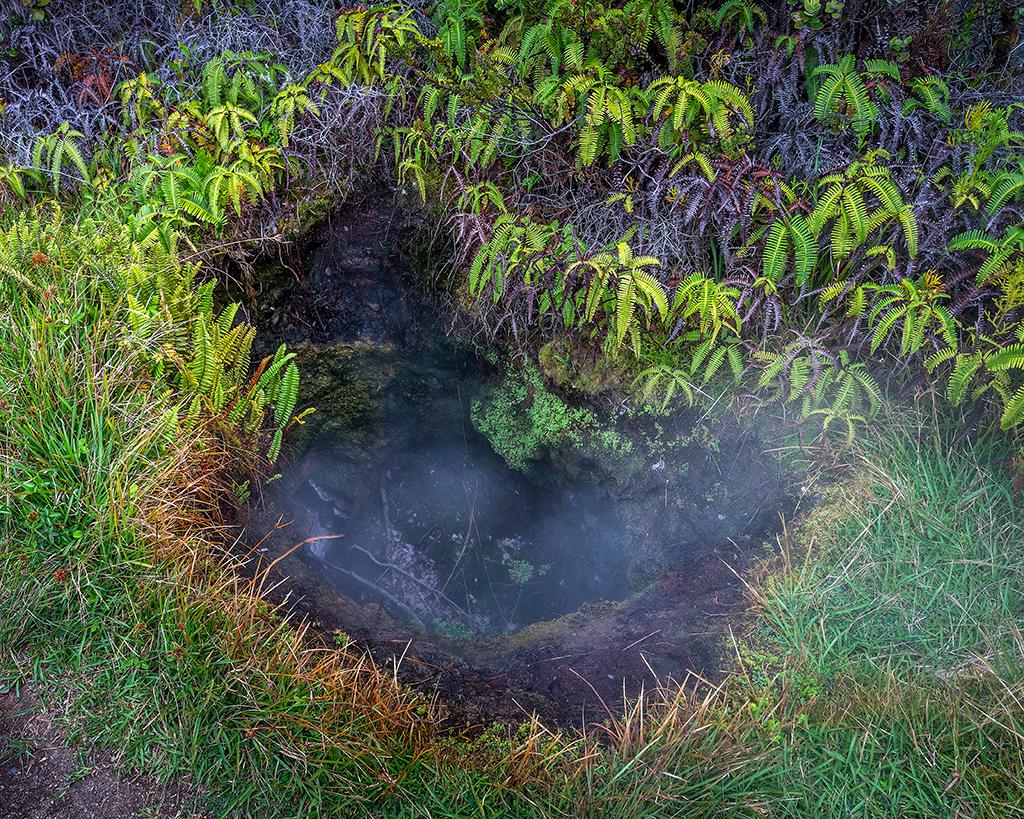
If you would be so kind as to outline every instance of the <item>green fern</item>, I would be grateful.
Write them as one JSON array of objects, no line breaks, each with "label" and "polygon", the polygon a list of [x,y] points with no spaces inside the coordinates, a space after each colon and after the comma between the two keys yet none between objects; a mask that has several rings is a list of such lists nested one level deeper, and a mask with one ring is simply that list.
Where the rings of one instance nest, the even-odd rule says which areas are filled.
[{"label": "green fern", "polygon": [[933,76],[913,78],[908,84],[908,89],[912,95],[903,106],[903,115],[908,114],[918,108],[923,108],[936,116],[940,119],[947,122],[952,119],[952,113],[949,103],[950,91],[948,86],[941,78]]},{"label": "green fern", "polygon": [[293,416],[297,401],[299,386],[299,372],[297,366],[293,363],[289,363],[282,373],[274,404],[274,417],[276,426],[281,430]]},{"label": "green fern", "polygon": [[562,83],[556,98],[557,121],[567,121],[574,111],[583,115],[578,134],[578,158],[582,166],[591,166],[602,152],[607,152],[611,162],[617,161],[623,147],[631,145],[636,141],[638,130],[637,114],[643,104],[642,96],[633,88],[620,86],[614,73],[600,61],[592,58],[585,63],[581,71],[571,76]]},{"label": "green fern", "polygon": [[148,250],[131,265],[125,265],[121,290],[128,306],[128,318],[137,338],[149,348],[154,372],[163,372],[168,364],[178,372],[174,381],[180,392],[180,405],[177,416],[185,428],[193,428],[205,417],[219,424],[226,434],[239,434],[255,441],[269,424],[271,439],[268,456],[273,461],[280,447],[281,433],[293,416],[299,389],[299,372],[293,361],[294,355],[281,348],[258,366],[256,375],[250,376],[251,351],[256,330],[244,323],[235,323],[240,306],[231,303],[215,314],[213,304],[214,280],[196,285],[196,268],[178,264],[172,255]]},{"label": "green fern", "polygon": [[467,68],[467,55],[475,42],[476,34],[484,25],[484,19],[478,6],[471,0],[444,0],[432,11],[432,16],[438,27],[437,35],[448,54],[452,56],[460,69]]},{"label": "green fern", "polygon": [[1017,169],[1005,171],[997,175],[992,181],[989,187],[990,191],[988,205],[988,211],[990,216],[994,215],[1008,202],[1024,196],[1024,163],[1021,163]]},{"label": "green fern", "polygon": [[65,178],[65,167],[70,165],[78,171],[81,182],[88,187],[91,180],[87,165],[77,141],[85,137],[82,132],[71,129],[69,123],[64,122],[51,134],[40,137],[35,141],[32,152],[32,162],[36,169],[49,175],[55,194],[59,192],[61,183]]},{"label": "green fern", "polygon": [[342,12],[337,21],[337,35],[339,46],[328,64],[318,76],[323,82],[334,78],[345,84],[356,82],[369,86],[389,82],[388,62],[402,53],[410,44],[420,42],[424,39],[413,18],[413,9],[393,4],[369,9],[353,8]]},{"label": "green fern", "polygon": [[848,431],[852,432],[852,423],[868,419],[876,414],[882,403],[881,390],[863,362],[853,362],[847,350],[831,352],[810,340],[802,339],[788,345],[780,352],[758,351],[753,357],[762,364],[762,371],[757,384],[757,390],[764,390],[774,384],[776,388],[773,398],[787,404],[798,403],[802,419],[820,418],[826,428],[837,420],[849,421]]},{"label": "green fern", "polygon": [[298,115],[308,113],[316,116],[320,116],[320,108],[315,104],[310,96],[306,85],[290,84],[278,92],[272,103],[271,112],[281,145],[287,147]]},{"label": "green fern", "polygon": [[687,406],[693,405],[698,394],[705,394],[699,385],[705,385],[724,374],[730,375],[734,383],[738,383],[744,371],[742,343],[737,336],[704,337],[698,332],[687,332],[679,338],[678,352],[669,352],[660,347],[646,349],[641,360],[645,365],[632,382],[643,401],[655,403],[664,413],[673,401],[679,400]]},{"label": "green fern", "polygon": [[724,328],[734,335],[738,335],[740,331],[740,317],[737,310],[737,305],[740,292],[737,288],[719,282],[704,273],[698,272],[686,276],[677,285],[670,313],[670,320],[686,322],[696,318],[698,331],[701,335],[715,339]]},{"label": "green fern", "polygon": [[[877,108],[871,99],[864,77],[856,70],[856,58],[852,55],[846,55],[838,63],[818,66],[812,70],[812,78],[821,81],[813,100],[815,117],[821,122],[828,122],[837,119],[850,122],[861,143],[877,126],[878,115]],[[882,65],[874,65],[877,61],[870,61],[876,70]]]},{"label": "green fern", "polygon": [[635,377],[633,383],[634,388],[638,388],[641,399],[646,402],[655,401],[661,412],[665,413],[674,400],[681,399],[684,405],[692,406],[695,400],[695,388],[688,378],[688,372],[670,365],[658,363],[642,369]]},{"label": "green fern", "polygon": [[639,352],[640,327],[650,328],[651,320],[656,316],[665,321],[668,316],[668,301],[663,285],[648,272],[647,268],[658,266],[660,261],[652,257],[634,255],[626,241],[620,241],[614,253],[601,253],[576,263],[572,267],[588,270],[591,275],[585,301],[584,320],[588,322],[593,320],[599,308],[603,308],[611,314],[616,347],[621,347],[628,336],[632,340],[634,352]]},{"label": "green fern", "polygon": [[778,284],[785,272],[791,255],[794,261],[794,270],[797,285],[802,287],[811,277],[817,264],[818,252],[817,236],[813,226],[806,218],[799,214],[794,214],[786,218],[778,218],[770,224],[766,237],[762,260],[763,274],[771,283]]},{"label": "green fern", "polygon": [[748,98],[740,89],[724,81],[714,80],[702,82],[681,76],[662,78],[654,81],[647,89],[646,95],[650,100],[650,114],[660,123],[659,140],[665,147],[680,144],[688,130],[706,134],[708,138],[729,138],[738,130],[737,123],[744,129],[753,125],[753,112]]},{"label": "green fern", "polygon": [[880,296],[873,306],[868,316],[868,324],[874,328],[871,340],[872,353],[901,325],[900,338],[900,354],[905,357],[918,352],[924,345],[930,334],[937,336],[949,348],[955,349],[958,338],[959,325],[946,307],[938,302],[950,298],[942,289],[935,274],[926,274],[917,281],[903,280],[897,285],[865,285],[865,289]]},{"label": "green fern", "polygon": [[13,166],[0,164],[0,201],[3,200],[5,190],[10,191],[13,195],[19,199],[26,199],[25,177],[29,175],[29,170]]},{"label": "green fern", "polygon": [[494,302],[498,302],[504,292],[506,280],[514,276],[520,277],[526,284],[533,284],[550,268],[553,260],[544,251],[562,238],[561,228],[556,221],[545,225],[513,213],[502,213],[496,218],[491,239],[479,248],[470,267],[468,281],[470,293],[473,297],[479,297],[488,286],[492,290]]},{"label": "green fern", "polygon": [[754,32],[757,20],[763,25],[767,23],[767,16],[762,8],[749,0],[726,0],[726,2],[720,5],[715,16],[716,27],[723,28],[730,25],[736,26],[740,33],[741,40]]},{"label": "green fern", "polygon": [[1012,226],[1007,228],[1002,237],[993,237],[981,230],[970,230],[957,235],[949,243],[950,251],[979,250],[985,252],[986,258],[977,270],[976,279],[979,284],[983,284],[995,276],[1005,273],[1014,267],[1024,255],[1024,227]]},{"label": "green fern", "polygon": [[[837,266],[865,245],[870,236],[894,224],[899,225],[910,258],[916,256],[918,248],[918,228],[916,216],[911,206],[905,202],[887,167],[878,163],[875,154],[863,162],[855,161],[843,172],[824,177],[818,184],[818,194],[815,206],[806,223],[812,236],[818,234],[831,223],[830,247],[833,263]],[[887,246],[879,245],[872,252],[877,253]],[[869,204],[869,196],[874,205]]]}]

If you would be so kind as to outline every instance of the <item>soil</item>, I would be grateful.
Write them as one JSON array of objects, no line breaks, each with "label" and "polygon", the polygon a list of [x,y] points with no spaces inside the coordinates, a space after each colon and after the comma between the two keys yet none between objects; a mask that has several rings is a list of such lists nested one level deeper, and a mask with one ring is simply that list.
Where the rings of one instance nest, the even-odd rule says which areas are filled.
[{"label": "soil", "polygon": [[[383,602],[354,598],[327,579],[310,546],[293,547],[321,530],[293,504],[297,493],[310,494],[310,475],[326,475],[319,446],[326,440],[343,449],[352,466],[333,475],[333,522],[340,532],[352,514],[349,502],[361,492],[379,497],[377,480],[361,453],[368,441],[393,440],[403,432],[388,426],[371,406],[405,364],[421,365],[427,332],[405,262],[381,225],[403,226],[392,205],[372,198],[351,203],[317,231],[293,259],[293,270],[276,293],[268,293],[254,321],[274,344],[285,341],[300,354],[304,396],[318,411],[293,439],[280,467],[283,475],[246,514],[249,561],[243,571],[253,576],[268,571],[272,596],[295,617],[313,622],[313,638],[328,647],[350,638],[385,667],[397,662],[400,680],[437,695],[453,725],[519,721],[535,713],[550,724],[578,725],[603,719],[626,699],[672,682],[719,680],[730,663],[729,631],[749,606],[740,575],[765,556],[781,512],[787,508],[785,475],[755,434],[728,418],[714,424],[712,440],[683,445],[666,458],[633,459],[630,479],[616,485],[612,502],[628,533],[631,591],[616,600],[595,599],[564,616],[527,625],[508,635],[447,636],[419,628]],[[668,423],[667,436],[684,439],[694,419],[681,416]],[[443,387],[424,403],[437,415],[444,394]],[[603,465],[583,460],[575,471],[599,473]]]},{"label": "soil", "polygon": [[151,775],[125,775],[115,769],[114,760],[108,755],[94,753],[69,744],[63,734],[55,725],[59,712],[53,708],[42,707],[31,685],[25,685],[17,695],[11,691],[0,693],[0,819],[187,819],[203,819],[206,815],[197,808],[200,802],[198,793],[182,785],[160,786]]}]

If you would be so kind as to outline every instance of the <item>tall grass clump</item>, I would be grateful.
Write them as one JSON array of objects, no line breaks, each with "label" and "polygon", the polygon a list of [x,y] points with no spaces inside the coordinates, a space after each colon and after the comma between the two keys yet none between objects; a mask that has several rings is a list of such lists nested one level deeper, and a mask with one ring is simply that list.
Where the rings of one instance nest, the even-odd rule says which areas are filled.
[{"label": "tall grass clump", "polygon": [[889,408],[882,421],[859,438],[849,470],[823,493],[823,500],[783,542],[779,563],[770,563],[751,592],[756,613],[749,636],[738,644],[741,671],[736,680],[748,699],[739,708],[763,722],[774,746],[770,759],[778,774],[778,815],[833,816],[1019,816],[1024,780],[1024,699],[1024,646],[1019,621],[1024,580],[1024,530],[1003,443],[993,430],[970,437],[959,432],[964,422],[939,411],[901,406]]}]

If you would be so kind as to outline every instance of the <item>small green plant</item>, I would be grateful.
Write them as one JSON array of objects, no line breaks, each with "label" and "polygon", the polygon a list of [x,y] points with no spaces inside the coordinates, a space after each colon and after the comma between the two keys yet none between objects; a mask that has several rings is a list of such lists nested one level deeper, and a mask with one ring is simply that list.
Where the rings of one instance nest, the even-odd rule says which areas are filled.
[{"label": "small green plant", "polygon": [[842,429],[847,445],[852,444],[857,429],[875,415],[882,405],[882,391],[864,363],[853,361],[847,349],[832,352],[807,339],[800,339],[789,344],[780,352],[758,351],[753,357],[764,366],[756,387],[763,390],[775,384],[774,398],[786,405],[797,404],[801,420],[819,420],[824,433],[837,426]]},{"label": "small green plant", "polygon": [[584,314],[584,321],[592,321],[600,309],[611,315],[616,347],[621,347],[627,337],[631,339],[634,352],[639,349],[641,328],[649,328],[655,316],[663,322],[668,318],[669,309],[664,287],[647,269],[660,265],[659,260],[648,256],[635,256],[627,243],[619,241],[615,253],[601,253],[579,262],[575,266],[584,267],[591,273]]},{"label": "small green plant", "polygon": [[36,140],[32,153],[32,164],[36,169],[49,175],[54,193],[58,192],[67,175],[65,168],[69,166],[77,171],[81,182],[87,186],[90,179],[89,171],[78,142],[84,138],[83,132],[72,129],[68,123],[64,121],[53,134],[40,137]]},{"label": "small green plant", "polygon": [[345,649],[352,645],[353,641],[351,637],[347,633],[340,629],[333,629],[331,636],[332,642],[338,649]]},{"label": "small green plant", "polygon": [[505,559],[504,563],[508,571],[510,579],[517,585],[524,585],[530,582],[534,575],[535,571],[535,566],[527,560]]},{"label": "small green plant", "polygon": [[891,64],[876,60],[866,61],[864,73],[857,70],[856,57],[851,54],[845,56],[837,63],[817,66],[812,72],[812,78],[819,83],[813,100],[816,118],[821,122],[833,121],[840,124],[849,123],[862,143],[877,126],[878,110],[869,93],[867,82],[871,73],[884,73],[890,77],[895,70],[895,80],[899,79],[898,69],[891,68]]},{"label": "small green plant", "polygon": [[918,281],[903,280],[897,285],[865,285],[874,292],[877,299],[872,306],[868,318],[869,323],[874,329],[871,340],[872,353],[891,335],[896,333],[899,326],[900,354],[905,357],[916,353],[924,346],[930,335],[937,336],[948,348],[956,348],[958,341],[958,325],[946,306],[940,302],[949,299],[942,286],[941,280],[933,272],[924,274]]},{"label": "small green plant", "polygon": [[389,81],[388,62],[422,37],[418,27],[413,20],[413,11],[394,4],[365,9],[349,9],[340,14],[337,21],[337,36],[339,45],[330,62],[325,68],[335,75],[341,83],[346,84],[357,81],[369,86]]},{"label": "small green plant", "polygon": [[697,393],[704,394],[703,387],[725,374],[731,375],[733,382],[738,383],[744,371],[743,355],[740,340],[735,336],[707,336],[699,331],[686,334],[681,340],[684,344],[672,351],[646,347],[639,363],[645,365],[636,375],[632,385],[638,390],[641,401],[654,404],[664,415],[676,400],[686,406],[694,405]]},{"label": "small green plant", "polygon": [[216,314],[213,305],[213,281],[196,286],[197,268],[175,264],[174,260],[155,253],[153,263],[137,265],[127,271],[126,294],[132,328],[140,339],[153,343],[153,372],[160,376],[168,363],[177,371],[175,380],[186,406],[182,420],[186,428],[211,415],[251,439],[259,436],[269,418],[274,422],[267,454],[269,461],[277,460],[285,427],[291,422],[298,396],[299,372],[283,345],[259,364],[254,374],[250,374],[251,352],[256,330],[244,323],[234,323],[240,305],[230,304]]},{"label": "small green plant", "polygon": [[1012,429],[1024,422],[1024,382],[1020,377],[1020,371],[1024,371],[1024,325],[1015,325],[1008,339],[996,339],[985,336],[972,337],[970,349],[959,351],[951,347],[936,353],[926,361],[929,371],[934,371],[947,362],[953,361],[948,374],[946,388],[947,399],[956,407],[968,399],[977,400],[987,395],[993,397],[1000,410],[1000,421],[1003,429]]},{"label": "small green plant", "polygon": [[509,213],[501,213],[495,222],[491,239],[482,246],[475,256],[469,271],[469,288],[473,296],[478,297],[490,286],[496,303],[504,292],[508,280],[515,276],[528,283],[537,282],[551,266],[553,254],[551,246],[564,239],[564,233],[558,222],[542,224],[536,222],[531,218]]},{"label": "small green plant", "polygon": [[763,25],[767,22],[767,16],[762,8],[756,3],[749,0],[727,0],[720,5],[715,17],[715,24],[720,27],[731,25],[738,29],[741,39],[753,33],[758,21]]},{"label": "small green plant", "polygon": [[794,261],[794,272],[797,285],[802,287],[811,277],[818,260],[818,242],[814,227],[801,213],[776,219],[770,225],[765,242],[762,260],[764,278],[775,285],[780,282],[787,268],[791,254]]},{"label": "small green plant", "polygon": [[993,278],[1009,272],[1024,258],[1024,227],[1011,226],[999,237],[994,237],[980,230],[967,231],[956,236],[950,241],[949,248],[954,251],[979,250],[984,252],[985,259],[978,269],[976,279],[979,284],[983,284]]},{"label": "small green plant", "polygon": [[[899,223],[908,255],[912,258],[918,254],[918,229],[917,218],[911,205],[904,200],[887,166],[877,161],[884,153],[871,153],[866,160],[853,162],[842,172],[824,177],[817,185],[817,201],[806,223],[813,236],[819,236],[827,226],[831,225],[829,241],[833,269],[841,271],[842,265],[872,238]],[[892,242],[876,242],[866,250],[869,255],[895,255]],[[874,199],[874,208],[868,205]]]},{"label": "small green plant", "polygon": [[790,4],[798,6],[792,13],[792,19],[795,27],[816,30],[823,28],[825,16],[832,19],[837,19],[841,17],[845,6],[845,0],[823,0],[790,0]]},{"label": "small green plant", "polygon": [[557,90],[557,110],[565,112],[564,119],[568,119],[574,111],[585,112],[578,136],[578,161],[585,166],[592,165],[602,152],[608,152],[610,162],[617,161],[623,149],[637,140],[637,114],[644,99],[635,88],[620,85],[616,74],[597,58],[591,58],[585,62],[580,71],[566,80]]},{"label": "small green plant", "polygon": [[662,144],[671,146],[680,142],[686,133],[694,131],[704,134],[707,139],[729,139],[740,127],[746,129],[753,124],[753,113],[747,96],[737,87],[721,80],[698,81],[681,76],[661,78],[653,82],[646,91],[651,100],[651,115],[661,124],[659,132]]},{"label": "small green plant", "polygon": [[911,96],[904,105],[903,112],[907,114],[919,108],[926,110],[945,121],[949,121],[952,117],[952,112],[949,105],[950,90],[947,84],[939,77],[922,77],[913,79],[907,84]]},{"label": "small green plant", "polygon": [[737,301],[740,294],[738,289],[733,286],[720,282],[703,272],[689,274],[680,281],[676,288],[667,323],[677,321],[694,324],[699,338],[707,339],[713,344],[723,330],[732,335],[738,335],[740,331],[740,317],[737,311]]}]

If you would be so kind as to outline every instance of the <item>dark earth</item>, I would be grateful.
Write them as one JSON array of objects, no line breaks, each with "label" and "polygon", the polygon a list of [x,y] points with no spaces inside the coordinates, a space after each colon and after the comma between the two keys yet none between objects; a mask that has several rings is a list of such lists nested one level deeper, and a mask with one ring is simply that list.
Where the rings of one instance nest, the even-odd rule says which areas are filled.
[{"label": "dark earth", "polygon": [[521,719],[534,712],[554,724],[599,720],[629,697],[692,674],[714,681],[728,664],[728,634],[748,606],[739,574],[768,554],[780,513],[788,509],[786,477],[755,431],[722,413],[710,419],[680,412],[666,419],[625,416],[621,399],[577,395],[546,379],[569,407],[584,407],[632,448],[618,457],[581,446],[549,447],[523,473],[508,467],[470,420],[472,401],[495,390],[515,367],[507,350],[477,348],[460,341],[444,302],[423,292],[426,277],[408,257],[409,221],[384,197],[355,199],[311,234],[283,269],[259,277],[277,284],[257,301],[254,321],[271,343],[287,342],[298,354],[303,380],[301,403],[318,409],[295,431],[279,467],[283,477],[269,484],[247,513],[248,574],[269,570],[268,581],[293,614],[311,620],[327,646],[353,641],[389,667],[400,660],[399,678],[440,695],[455,723]]}]

